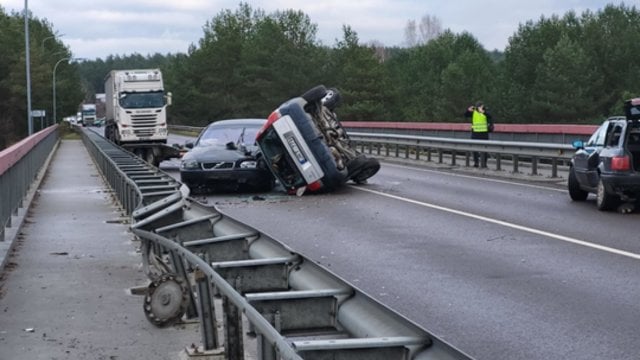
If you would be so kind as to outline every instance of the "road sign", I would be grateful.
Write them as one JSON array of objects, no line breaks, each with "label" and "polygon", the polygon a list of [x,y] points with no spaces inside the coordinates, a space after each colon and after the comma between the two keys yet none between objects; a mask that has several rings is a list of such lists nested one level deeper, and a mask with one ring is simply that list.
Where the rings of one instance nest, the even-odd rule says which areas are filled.
[{"label": "road sign", "polygon": [[32,110],[31,115],[33,117],[45,117],[46,113],[46,111],[44,110]]}]

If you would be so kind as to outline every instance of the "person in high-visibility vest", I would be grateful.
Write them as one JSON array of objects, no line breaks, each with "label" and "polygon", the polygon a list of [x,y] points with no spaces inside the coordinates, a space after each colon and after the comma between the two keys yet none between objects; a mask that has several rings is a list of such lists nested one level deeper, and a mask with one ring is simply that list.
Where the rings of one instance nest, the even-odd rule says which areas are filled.
[{"label": "person in high-visibility vest", "polygon": [[[477,102],[475,106],[469,106],[464,115],[467,118],[471,118],[471,139],[482,140],[489,140],[489,133],[493,131],[493,125],[492,116],[490,115],[482,102]],[[487,154],[485,153],[480,154],[477,152],[473,152],[474,167],[479,167],[479,158],[481,158],[481,162],[480,166],[484,168],[487,166]]]}]

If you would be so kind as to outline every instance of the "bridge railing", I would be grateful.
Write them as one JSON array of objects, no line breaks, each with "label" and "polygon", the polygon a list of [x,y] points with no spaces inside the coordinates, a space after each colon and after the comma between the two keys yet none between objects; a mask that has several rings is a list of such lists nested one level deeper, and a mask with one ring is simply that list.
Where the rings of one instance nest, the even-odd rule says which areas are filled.
[{"label": "bridge railing", "polygon": [[42,130],[4,150],[0,151],[0,242],[5,241],[5,227],[12,227],[12,219],[23,206],[23,202],[42,168],[51,154],[59,139],[58,126],[57,125]]},{"label": "bridge railing", "polygon": [[575,150],[571,145],[552,143],[545,143],[460,139],[391,134],[349,132],[350,137],[355,146],[362,152],[400,159],[435,161],[442,164],[446,162],[454,167],[462,160],[464,166],[470,166],[473,152],[485,153],[491,160],[488,165],[499,171],[503,169],[503,164],[508,162],[512,166],[511,171],[515,173],[520,172],[520,163],[526,163],[532,175],[539,175],[539,165],[543,163],[550,168],[550,177],[558,177],[560,167],[566,167]]},{"label": "bridge railing", "polygon": [[[329,358],[385,360],[404,359],[470,359],[466,355],[411,321],[370,297],[323,267],[269,236],[223,213],[215,207],[207,207],[188,197],[189,189],[158,169],[102,138],[92,131],[84,129],[83,140],[126,212],[131,215],[131,230],[141,241],[141,250],[144,269],[151,281],[145,296],[143,309],[150,322],[161,327],[175,323],[185,314],[187,318],[197,318],[200,324],[201,346],[190,348],[187,355],[214,356],[230,359],[244,359],[244,317],[256,334],[256,348],[260,359],[325,359]],[[217,313],[224,321],[219,325]]]}]

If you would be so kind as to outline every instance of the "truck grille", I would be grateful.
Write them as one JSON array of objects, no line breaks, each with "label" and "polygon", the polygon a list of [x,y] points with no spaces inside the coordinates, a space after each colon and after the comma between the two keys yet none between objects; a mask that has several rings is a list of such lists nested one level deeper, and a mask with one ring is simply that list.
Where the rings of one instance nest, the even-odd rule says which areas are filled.
[{"label": "truck grille", "polygon": [[158,114],[153,113],[149,114],[131,114],[132,126],[135,134],[140,137],[148,137],[154,135]]}]

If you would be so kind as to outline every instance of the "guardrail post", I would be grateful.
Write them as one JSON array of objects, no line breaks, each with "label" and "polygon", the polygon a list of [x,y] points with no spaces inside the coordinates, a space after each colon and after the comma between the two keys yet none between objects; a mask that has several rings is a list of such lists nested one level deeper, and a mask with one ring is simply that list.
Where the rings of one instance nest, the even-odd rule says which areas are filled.
[{"label": "guardrail post", "polygon": [[419,160],[420,160],[420,151],[421,151],[420,147],[416,146],[416,158],[414,159]]},{"label": "guardrail post", "polygon": [[457,155],[455,150],[454,149],[451,153],[451,165],[454,166],[456,165],[456,155]]},{"label": "guardrail post", "polygon": [[519,158],[517,154],[513,154],[515,155],[512,155],[513,163],[513,173],[518,173],[519,171]]},{"label": "guardrail post", "polygon": [[432,154],[431,148],[428,148],[426,149],[427,153],[427,161],[430,162],[432,161],[431,152]]},{"label": "guardrail post", "polygon": [[231,303],[227,297],[223,295],[223,304],[225,337],[225,347],[227,354],[227,359],[232,360],[243,360],[244,358],[243,336],[242,325],[242,318],[240,313],[235,305]]},{"label": "guardrail post", "polygon": [[538,158],[534,156],[531,160],[531,167],[532,165],[531,174],[533,175],[537,175],[538,173]]},{"label": "guardrail post", "polygon": [[496,154],[496,170],[499,171],[502,169],[501,162],[501,154]]},{"label": "guardrail post", "polygon": [[552,178],[556,178],[558,174],[558,162],[557,158],[552,158],[552,172],[551,176]]},{"label": "guardrail post", "polygon": [[398,158],[399,156],[399,152],[400,146],[401,145],[397,144],[395,146],[395,157]]},{"label": "guardrail post", "polygon": [[257,334],[257,349],[259,353],[259,360],[277,360],[277,355],[274,347],[269,342],[265,340],[264,336],[261,334]]},{"label": "guardrail post", "polygon": [[[171,264],[173,267],[174,272],[180,276],[184,279],[189,279],[188,274],[183,262],[180,256],[174,251],[170,251]],[[198,317],[198,313],[196,309],[196,305],[195,301],[193,297],[193,292],[189,292],[189,303],[186,314],[188,318],[194,318]]]},{"label": "guardrail post", "polygon": [[442,164],[443,162],[443,151],[442,149],[438,149],[438,163]]},{"label": "guardrail post", "polygon": [[197,285],[197,290],[199,302],[200,326],[204,350],[211,350],[219,348],[219,341],[217,335],[217,326],[215,314],[215,308],[212,300],[211,282],[207,276],[199,269],[197,269],[194,274]]}]

